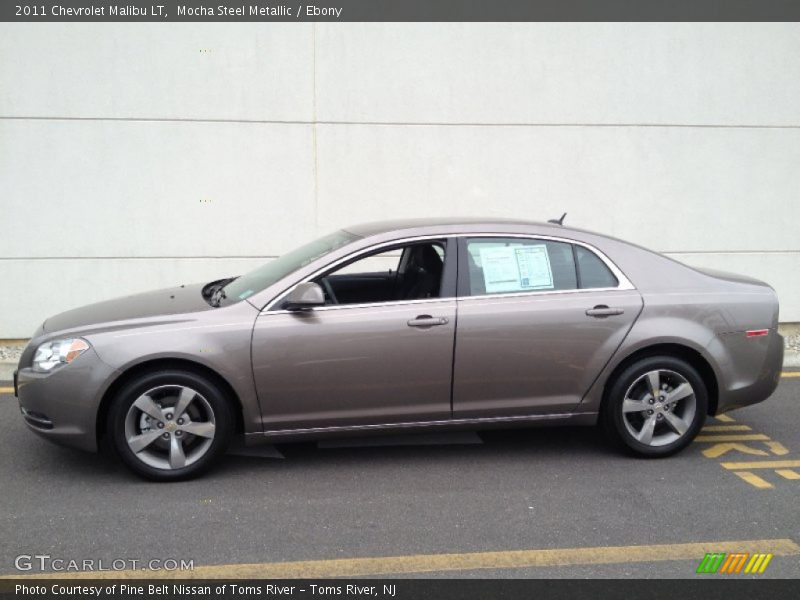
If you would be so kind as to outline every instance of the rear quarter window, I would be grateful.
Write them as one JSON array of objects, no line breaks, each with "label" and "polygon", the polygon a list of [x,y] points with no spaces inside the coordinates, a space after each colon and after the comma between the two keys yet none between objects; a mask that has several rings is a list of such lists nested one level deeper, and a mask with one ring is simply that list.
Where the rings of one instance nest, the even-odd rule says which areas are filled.
[{"label": "rear quarter window", "polygon": [[605,263],[593,252],[581,246],[575,245],[575,255],[580,285],[580,289],[603,288],[612,288],[618,286],[618,280]]}]

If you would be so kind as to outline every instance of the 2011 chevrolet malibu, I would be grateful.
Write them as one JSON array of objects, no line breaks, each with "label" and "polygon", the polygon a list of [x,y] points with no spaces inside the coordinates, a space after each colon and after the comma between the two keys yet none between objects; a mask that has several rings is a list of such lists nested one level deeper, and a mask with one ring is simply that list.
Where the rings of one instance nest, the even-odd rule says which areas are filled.
[{"label": "2011 chevrolet malibu", "polygon": [[318,239],[239,277],[145,293],[75,309],[47,319],[23,351],[14,388],[27,427],[48,439],[88,450],[111,447],[134,472],[157,481],[187,478],[209,467],[237,433],[250,443],[439,428],[467,428],[600,423],[613,441],[634,454],[663,458],[689,445],[707,417],[766,400],[778,385],[784,345],[778,330],[778,302],[774,289],[756,279],[690,268],[652,251],[609,237],[559,225],[507,220],[425,220],[363,224]]}]

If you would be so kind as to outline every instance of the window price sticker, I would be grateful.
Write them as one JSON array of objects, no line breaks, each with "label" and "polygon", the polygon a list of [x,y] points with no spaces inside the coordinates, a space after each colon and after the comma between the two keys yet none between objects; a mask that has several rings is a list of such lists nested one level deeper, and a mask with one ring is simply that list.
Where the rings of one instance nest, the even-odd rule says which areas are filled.
[{"label": "window price sticker", "polygon": [[552,270],[546,246],[542,244],[510,247],[480,247],[480,255],[486,293],[497,293],[546,289],[554,289]]}]

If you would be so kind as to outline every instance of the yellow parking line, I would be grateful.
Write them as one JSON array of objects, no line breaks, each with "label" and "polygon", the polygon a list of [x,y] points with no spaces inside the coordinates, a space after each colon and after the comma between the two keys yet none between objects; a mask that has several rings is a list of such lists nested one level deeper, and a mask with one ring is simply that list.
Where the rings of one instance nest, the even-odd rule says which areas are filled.
[{"label": "yellow parking line", "polygon": [[722,414],[715,417],[713,417],[717,420],[723,422],[734,422],[735,420],[731,417],[725,414]]},{"label": "yellow parking line", "polygon": [[770,449],[773,454],[780,456],[788,454],[789,450],[785,446],[779,442],[771,441],[765,443]]},{"label": "yellow parking line", "polygon": [[735,471],[735,474],[748,483],[759,489],[772,489],[774,486],[770,483],[759,476],[751,472],[747,471]]},{"label": "yellow parking line", "polygon": [[719,463],[725,468],[731,470],[736,470],[741,469],[745,470],[754,469],[771,469],[794,468],[800,467],[800,460],[782,460],[780,461],[760,461],[738,462],[727,462]]},{"label": "yellow parking line", "polygon": [[0,387],[0,394],[13,393],[14,389],[13,387]]},{"label": "yellow parking line", "polygon": [[[559,549],[541,549],[462,553],[354,558],[265,563],[200,566],[191,571],[147,571],[147,577],[171,578],[238,579],[275,578],[281,579],[296,578],[319,579],[337,577],[351,577],[394,574],[489,569],[517,568],[687,560],[698,561],[707,553],[732,552],[760,553],[769,552],[779,556],[800,555],[800,547],[792,539],[779,539],[703,542],[633,546],[586,547]],[[143,578],[142,570],[72,573],[37,573],[28,576],[40,578]],[[20,575],[0,577],[15,578]]]},{"label": "yellow parking line", "polygon": [[770,439],[767,435],[761,434],[743,434],[739,435],[699,435],[695,438],[694,442],[728,442],[751,441],[766,441]]},{"label": "yellow parking line", "polygon": [[790,372],[783,372],[781,373],[781,377],[793,378],[794,377],[800,377],[800,371],[794,371]]},{"label": "yellow parking line", "polygon": [[717,432],[740,431],[750,431],[751,427],[744,425],[709,425],[702,428],[702,432]]},{"label": "yellow parking line", "polygon": [[790,469],[779,469],[775,471],[779,475],[789,480],[800,480],[800,474]]}]

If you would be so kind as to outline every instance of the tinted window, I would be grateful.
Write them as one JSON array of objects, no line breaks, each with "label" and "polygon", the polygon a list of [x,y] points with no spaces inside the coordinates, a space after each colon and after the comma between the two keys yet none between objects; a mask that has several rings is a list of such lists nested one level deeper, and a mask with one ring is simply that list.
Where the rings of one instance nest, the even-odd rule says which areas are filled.
[{"label": "tinted window", "polygon": [[315,281],[321,285],[326,296],[326,303],[331,305],[381,303],[393,301],[414,300],[439,297],[444,265],[444,245],[439,242],[426,242],[401,246],[358,258],[319,277]]},{"label": "tinted window", "polygon": [[468,271],[471,295],[523,292],[528,291],[568,290],[577,288],[577,280],[571,244],[565,243],[532,239],[506,238],[475,238],[467,240]]},{"label": "tinted window", "polygon": [[576,245],[575,247],[580,283],[580,288],[600,288],[617,287],[619,282],[603,261],[593,252],[581,246]]},{"label": "tinted window", "polygon": [[354,261],[336,269],[330,274],[341,275],[360,275],[386,273],[390,275],[398,270],[400,259],[402,255],[402,249],[394,249],[376,254],[372,254]]},{"label": "tinted window", "polygon": [[295,271],[321,257],[359,238],[348,232],[342,230],[321,238],[289,252],[256,269],[241,276],[225,286],[224,290],[227,299],[224,303],[239,301],[265,289]]}]

